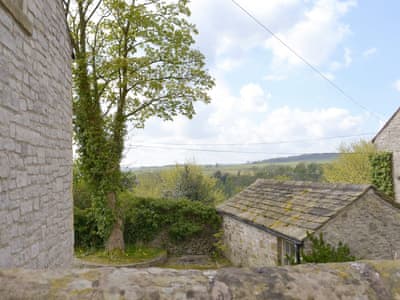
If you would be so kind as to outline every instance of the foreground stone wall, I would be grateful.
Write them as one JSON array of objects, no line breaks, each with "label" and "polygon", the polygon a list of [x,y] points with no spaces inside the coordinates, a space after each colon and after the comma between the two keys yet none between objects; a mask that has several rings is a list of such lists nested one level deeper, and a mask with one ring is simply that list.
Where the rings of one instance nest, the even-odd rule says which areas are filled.
[{"label": "foreground stone wall", "polygon": [[376,261],[339,264],[313,264],[288,267],[272,267],[256,269],[238,269],[230,268],[213,271],[178,270],[151,268],[147,269],[116,269],[110,268],[49,271],[15,270],[0,270],[0,298],[5,300],[12,299],[155,299],[163,300],[186,299],[222,299],[226,300],[233,299],[243,300],[262,299],[284,300],[305,299],[375,299],[379,300],[400,299],[400,261]]},{"label": "foreground stone wall", "polygon": [[272,266],[277,265],[278,258],[277,255],[277,237],[269,234],[253,226],[248,225],[224,214],[223,219],[224,241],[226,248],[226,257],[236,266],[256,267],[263,266]]},{"label": "foreground stone wall", "polygon": [[[396,208],[376,195],[372,189],[370,191],[333,219],[316,232],[316,235],[323,231],[325,240],[333,245],[337,245],[339,241],[346,243],[350,249],[352,254],[358,259],[400,259],[400,209]],[[305,248],[309,249],[310,243],[305,241]]]},{"label": "foreground stone wall", "polygon": [[17,267],[42,268],[60,266],[67,266],[72,262],[73,248],[72,197],[71,190],[72,147],[71,142],[72,135],[71,82],[71,48],[61,1],[47,0],[26,0],[24,6],[9,0],[0,0],[0,267]]},{"label": "foreground stone wall", "polygon": [[393,153],[393,180],[395,192],[395,196],[396,202],[400,203],[400,108],[392,118],[387,125],[375,138],[373,142],[377,146],[378,150],[386,151]]}]

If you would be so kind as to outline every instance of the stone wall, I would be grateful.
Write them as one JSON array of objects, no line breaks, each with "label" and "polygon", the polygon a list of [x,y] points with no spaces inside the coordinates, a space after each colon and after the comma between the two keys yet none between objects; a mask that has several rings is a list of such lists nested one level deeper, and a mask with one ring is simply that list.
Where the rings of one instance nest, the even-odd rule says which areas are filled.
[{"label": "stone wall", "polygon": [[269,299],[296,300],[313,299],[318,300],[333,299],[378,299],[383,300],[400,299],[400,261],[357,262],[340,264],[314,264],[285,267],[274,267],[255,269],[237,269],[231,268],[205,271],[160,269],[156,268],[144,269],[116,269],[112,268],[48,271],[16,270],[1,270],[0,275],[0,298],[4,300],[13,299],[154,299],[164,300],[185,299],[222,299],[226,300],[235,299]]},{"label": "stone wall", "polygon": [[[352,204],[333,219],[316,232],[316,235],[323,231],[325,240],[333,245],[337,245],[340,240],[349,246],[352,254],[358,259],[400,259],[400,209],[394,207],[389,203],[378,197],[372,189],[367,194]],[[304,248],[309,249],[310,244],[307,241]]]},{"label": "stone wall", "polygon": [[24,11],[12,10],[17,6],[11,0],[0,0],[0,267],[18,267],[41,268],[61,266],[67,266],[72,262],[73,248],[73,223],[71,186],[72,176],[72,148],[71,67],[71,47],[61,0],[25,0]]},{"label": "stone wall", "polygon": [[277,237],[271,235],[266,232],[230,217],[226,215],[223,215],[224,242],[226,247],[226,257],[236,266],[256,267],[265,266],[272,266],[276,265],[278,260],[277,251]]},{"label": "stone wall", "polygon": [[374,142],[378,149],[384,151],[393,152],[393,179],[395,192],[395,196],[396,202],[400,203],[400,108],[392,118],[384,129],[375,137]]}]

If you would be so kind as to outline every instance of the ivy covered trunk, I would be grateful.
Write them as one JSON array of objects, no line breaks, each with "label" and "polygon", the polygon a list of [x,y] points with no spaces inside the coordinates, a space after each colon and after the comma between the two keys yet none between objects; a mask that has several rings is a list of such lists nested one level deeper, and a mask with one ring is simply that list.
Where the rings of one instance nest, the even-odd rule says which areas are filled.
[{"label": "ivy covered trunk", "polygon": [[128,121],[136,128],[142,128],[149,117],[158,117],[164,120],[171,120],[178,115],[184,115],[190,118],[195,114],[194,101],[210,102],[208,92],[215,84],[205,68],[205,60],[203,55],[193,47],[195,41],[192,35],[197,33],[195,26],[188,21],[190,14],[187,0],[179,0],[172,3],[162,0],[65,0],[75,58],[73,71],[74,89],[73,93],[75,141],[78,147],[78,163],[84,178],[91,190],[92,211],[95,217],[98,234],[104,239],[106,250],[124,249],[123,222],[119,211],[118,194],[121,189],[121,164],[127,125]]},{"label": "ivy covered trunk", "polygon": [[121,217],[117,209],[116,208],[116,193],[114,192],[110,192],[107,197],[108,199],[108,204],[113,211],[118,213],[115,217],[114,223],[112,226],[111,232],[106,242],[105,247],[107,251],[112,251],[116,249],[123,250],[125,249],[125,246],[123,232],[123,222]]},{"label": "ivy covered trunk", "polygon": [[[120,101],[115,116],[112,120],[105,120],[99,97],[99,88],[94,82],[89,70],[95,71],[94,54],[87,51],[86,46],[86,24],[82,21],[79,33],[79,44],[75,46],[76,59],[74,76],[76,93],[80,97],[74,100],[74,121],[75,137],[79,145],[79,162],[81,170],[92,192],[92,207],[96,217],[99,234],[104,238],[106,250],[111,251],[116,249],[125,250],[123,235],[123,224],[118,207],[118,192],[120,188],[120,179],[121,175],[120,166],[122,155],[125,130],[123,113],[125,101]],[[78,12],[84,20],[84,5],[81,1],[78,6]]]}]

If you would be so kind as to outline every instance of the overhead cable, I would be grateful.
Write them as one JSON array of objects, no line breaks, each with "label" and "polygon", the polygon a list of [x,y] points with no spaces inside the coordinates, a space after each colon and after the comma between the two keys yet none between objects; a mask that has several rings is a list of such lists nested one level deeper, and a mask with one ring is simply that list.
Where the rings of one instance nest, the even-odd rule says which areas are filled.
[{"label": "overhead cable", "polygon": [[321,77],[337,90],[350,101],[352,102],[373,116],[380,121],[384,118],[375,112],[371,111],[366,107],[360,103],[347,93],[338,85],[331,80],[325,75],[315,66],[302,56],[284,41],[276,34],[247,10],[236,1],[235,0],[231,0],[237,7],[247,15],[255,22],[271,35],[292,53]]}]

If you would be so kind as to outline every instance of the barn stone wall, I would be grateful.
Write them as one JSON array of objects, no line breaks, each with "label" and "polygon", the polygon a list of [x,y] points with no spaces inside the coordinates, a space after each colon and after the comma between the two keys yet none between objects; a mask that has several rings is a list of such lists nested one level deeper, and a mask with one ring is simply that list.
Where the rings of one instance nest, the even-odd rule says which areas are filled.
[{"label": "barn stone wall", "polygon": [[223,219],[224,241],[226,248],[226,256],[236,266],[254,267],[267,266],[276,266],[278,260],[277,237],[271,235],[266,232],[230,217],[224,214]]},{"label": "barn stone wall", "polygon": [[396,202],[400,203],[400,108],[392,118],[387,125],[375,138],[373,142],[377,146],[378,150],[386,151],[393,153],[393,181],[394,185],[395,195]]},{"label": "barn stone wall", "polygon": [[[318,235],[323,232],[325,240],[333,245],[337,245],[340,240],[349,246],[352,254],[358,259],[400,259],[400,209],[394,207],[389,203],[377,196],[372,189],[361,198],[352,204],[314,234]],[[310,249],[310,241],[305,241],[305,249]]]},{"label": "barn stone wall", "polygon": [[0,0],[0,267],[17,267],[40,268],[64,266],[70,265],[73,254],[73,223],[71,186],[72,176],[72,145],[71,68],[71,47],[66,25],[65,17],[61,1],[47,0],[27,0],[21,5],[14,1]]}]

